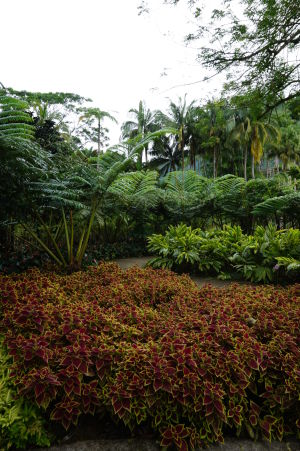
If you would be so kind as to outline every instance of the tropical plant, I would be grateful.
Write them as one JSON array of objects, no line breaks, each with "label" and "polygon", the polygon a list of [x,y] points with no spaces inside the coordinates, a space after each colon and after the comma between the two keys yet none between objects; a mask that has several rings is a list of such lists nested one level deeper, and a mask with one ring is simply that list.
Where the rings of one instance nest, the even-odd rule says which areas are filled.
[{"label": "tropical plant", "polygon": [[7,450],[11,448],[24,449],[30,446],[38,446],[43,447],[50,446],[50,435],[46,429],[46,422],[37,406],[23,397],[17,396],[17,392],[11,372],[12,363],[12,359],[5,348],[3,341],[3,336],[0,336],[0,450]]},{"label": "tropical plant", "polygon": [[244,177],[247,181],[247,166],[248,152],[249,150],[252,157],[252,178],[255,178],[255,164],[259,163],[263,157],[265,144],[267,141],[276,144],[280,141],[280,134],[278,129],[273,125],[264,121],[252,119],[248,112],[244,112],[244,116],[241,117],[237,116],[236,123],[229,136],[229,141],[238,142],[241,148],[244,149]]},{"label": "tropical plant", "polygon": [[[61,218],[54,229],[44,221],[41,213],[36,210],[35,215],[49,242],[50,246],[42,239],[38,235],[29,224],[23,223],[24,228],[31,236],[58,265],[72,269],[77,269],[81,266],[88,244],[94,222],[97,214],[101,216],[101,210],[107,197],[117,194],[117,185],[114,191],[109,189],[120,173],[124,171],[131,161],[132,157],[142,151],[145,146],[162,132],[155,132],[146,137],[133,147],[130,154],[127,158],[121,156],[117,153],[109,151],[99,157],[91,158],[89,164],[75,157],[72,167],[69,160],[68,168],[61,172],[53,173],[54,177],[50,180],[36,184],[41,195],[40,210],[45,211],[50,208],[61,212]],[[60,248],[60,235],[63,231],[67,254],[67,257]],[[76,227],[78,238],[76,252],[74,236]],[[79,220],[77,228],[75,222],[76,218],[76,213]]]},{"label": "tropical plant", "polygon": [[229,426],[233,434],[246,434],[255,439],[282,440],[292,434],[299,434],[299,405],[298,380],[299,356],[297,345],[299,328],[297,284],[287,288],[268,286],[260,287],[232,285],[221,290],[208,286],[199,289],[186,275],[178,276],[170,271],[134,268],[124,272],[115,264],[101,264],[70,275],[42,272],[36,269],[8,277],[0,276],[0,297],[4,304],[0,325],[9,353],[15,359],[13,365],[15,388],[19,395],[43,408],[49,423],[61,425],[67,429],[76,424],[83,415],[107,414],[134,431],[144,425],[160,437],[162,447],[175,447],[180,451],[208,446],[214,442],[222,442]]},{"label": "tropical plant", "polygon": [[8,140],[11,139],[29,139],[33,138],[34,134],[34,129],[32,125],[32,119],[30,115],[25,111],[28,106],[29,105],[25,102],[17,99],[7,94],[7,90],[0,90],[0,138]]},{"label": "tropical plant", "polygon": [[178,144],[178,147],[181,153],[181,168],[184,172],[184,161],[186,153],[186,147],[189,143],[191,135],[191,129],[190,125],[194,123],[197,112],[197,110],[195,107],[195,101],[193,101],[189,104],[187,104],[186,96],[185,94],[184,98],[179,97],[178,104],[170,101],[169,109],[167,114],[160,112],[157,113],[158,118],[162,125],[166,127],[170,127],[176,129],[176,140]]},{"label": "tropical plant", "polygon": [[[102,128],[102,122],[105,118],[117,123],[117,121],[114,116],[107,112],[103,111],[98,108],[89,107],[89,108],[86,107],[79,109],[82,114],[78,121],[84,122],[85,126],[85,134],[88,141],[97,143],[97,151],[99,156],[103,151],[103,139],[105,139],[103,132],[107,132],[108,130]],[[96,123],[96,125],[93,124]]]},{"label": "tropical plant", "polygon": [[300,206],[300,193],[296,191],[284,195],[268,198],[264,201],[254,206],[253,210],[253,214],[261,217],[274,218],[282,217],[282,222],[286,222],[287,216],[291,222],[299,226]]},{"label": "tropical plant", "polygon": [[199,260],[200,229],[193,229],[183,224],[176,226],[170,226],[167,232],[164,236],[160,234],[158,235],[155,234],[148,238],[148,247],[151,252],[160,254],[159,255],[149,260],[148,266],[153,266],[154,268],[183,269],[191,269]]},{"label": "tropical plant", "polygon": [[[281,230],[277,231],[275,226],[269,225],[266,229],[261,226],[257,226],[254,232],[253,236],[247,236],[242,244],[242,250],[234,254],[230,259],[236,269],[243,274],[245,278],[255,282],[268,282],[273,281],[284,275],[278,271],[281,266],[287,269],[288,265],[278,264],[278,258],[299,259],[300,253],[300,233],[299,229],[295,229]],[[287,276],[289,275],[297,277],[297,270],[293,274],[283,273]],[[298,270],[296,264],[293,269]]]},{"label": "tropical plant", "polygon": [[[133,116],[133,120],[126,121],[122,126],[122,135],[123,139],[133,138],[138,136],[143,139],[147,134],[155,131],[159,128],[157,124],[157,117],[156,113],[147,108],[144,102],[140,100],[139,104],[138,109],[133,108],[128,111]],[[145,158],[146,164],[148,160],[148,144],[144,146]],[[141,169],[142,165],[142,152],[139,157],[138,168]]]},{"label": "tropical plant", "polygon": [[[3,96],[1,112],[2,117],[1,146],[1,157],[2,161],[1,170],[4,180],[10,185],[7,190],[0,193],[7,205],[4,211],[5,216],[2,221],[8,220],[10,214],[14,222],[21,222],[27,234],[39,248],[43,249],[56,263],[63,267],[76,268],[80,267],[88,244],[96,214],[104,202],[104,197],[113,195],[107,191],[119,174],[126,169],[135,155],[141,153],[144,146],[165,132],[154,132],[133,145],[127,159],[115,152],[108,152],[100,157],[87,159],[82,152],[66,157],[61,155],[54,159],[33,141],[33,128],[30,123],[31,119],[24,111],[25,104],[8,96]],[[25,182],[15,198],[15,203],[11,203],[9,193],[17,190],[18,186],[22,184],[25,175]]]},{"label": "tropical plant", "polygon": [[253,235],[243,235],[241,227],[225,225],[222,230],[201,231],[182,224],[176,227],[172,225],[164,235],[154,234],[148,238],[148,247],[151,252],[157,255],[149,261],[149,265],[158,268],[170,268],[181,271],[200,272],[212,272],[224,278],[228,278],[236,271],[242,273],[245,279],[249,279],[254,282],[266,282],[295,278],[299,273],[298,261],[300,256],[300,229],[290,229],[277,231],[275,226],[270,224],[267,228],[260,226],[256,227]]},{"label": "tropical plant", "polygon": [[110,187],[108,191],[120,200],[124,208],[129,207],[136,209],[141,208],[154,208],[160,200],[161,193],[157,186],[158,178],[158,173],[155,171],[138,171],[134,172],[129,172],[124,174],[120,174]]},{"label": "tropical plant", "polygon": [[166,208],[169,213],[177,217],[178,221],[195,216],[199,210],[203,206],[203,202],[210,196],[210,182],[206,179],[190,169],[186,171],[175,171],[168,174],[162,179],[161,186],[165,189],[164,198],[164,203]]},{"label": "tropical plant", "polygon": [[171,136],[164,136],[159,139],[155,140],[150,151],[151,160],[148,164],[148,168],[154,168],[158,170],[161,176],[166,176],[170,171],[175,171],[179,168],[181,161],[182,155],[174,136],[170,135]]}]

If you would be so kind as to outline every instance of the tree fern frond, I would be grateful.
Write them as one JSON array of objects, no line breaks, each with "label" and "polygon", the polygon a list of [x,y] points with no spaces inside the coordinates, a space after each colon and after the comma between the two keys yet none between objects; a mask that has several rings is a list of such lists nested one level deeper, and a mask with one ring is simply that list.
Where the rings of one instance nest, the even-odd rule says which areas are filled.
[{"label": "tree fern frond", "polygon": [[264,202],[260,203],[254,207],[253,212],[254,215],[258,215],[267,216],[275,214],[278,211],[284,210],[286,208],[291,206],[292,202],[294,206],[294,209],[300,212],[300,192],[294,192],[283,196],[275,197],[268,199]]}]

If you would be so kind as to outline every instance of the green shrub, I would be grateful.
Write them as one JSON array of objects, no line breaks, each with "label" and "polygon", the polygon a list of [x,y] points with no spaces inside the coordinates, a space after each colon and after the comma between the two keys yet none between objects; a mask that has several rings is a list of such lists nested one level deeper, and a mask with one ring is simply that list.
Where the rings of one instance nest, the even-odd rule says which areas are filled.
[{"label": "green shrub", "polygon": [[202,233],[200,229],[193,229],[183,224],[177,226],[177,227],[171,225],[165,235],[155,234],[148,238],[149,243],[148,248],[151,252],[160,254],[159,256],[154,258],[149,261],[149,266],[153,266],[155,268],[162,268],[175,269],[192,267],[194,264],[199,262],[199,249]]},{"label": "green shrub", "polygon": [[243,236],[242,229],[238,226],[226,226],[221,230],[208,231],[204,232],[199,229],[193,229],[183,224],[176,227],[170,226],[165,235],[153,235],[148,238],[148,250],[159,255],[150,260],[148,264],[156,268],[170,268],[181,271],[206,272],[210,271],[218,274],[222,273],[224,269],[230,267],[229,257],[234,252],[239,250]]},{"label": "green shrub", "polygon": [[230,259],[236,269],[242,273],[246,279],[257,282],[270,282],[276,280],[288,279],[291,277],[296,277],[300,274],[299,265],[288,266],[293,262],[289,260],[289,264],[284,264],[285,258],[294,260],[300,257],[300,229],[276,230],[275,226],[270,225],[266,228],[259,226],[255,229],[254,235],[246,237],[243,242],[241,251],[234,254]]},{"label": "green shrub", "polygon": [[[245,279],[257,282],[266,282],[295,279],[299,274],[299,266],[297,262],[300,258],[300,229],[277,230],[272,224],[267,227],[257,226],[253,235],[245,235],[239,226],[224,226],[223,229],[204,232],[199,229],[193,229],[185,225],[180,225],[176,227],[171,226],[165,235],[153,235],[148,238],[148,249],[158,255],[150,260],[148,264],[156,268],[171,268],[178,271],[203,272],[210,272],[223,277],[229,277],[228,273],[236,271],[241,273]],[[291,260],[281,260],[286,258]]]},{"label": "green shrub", "polygon": [[3,339],[0,337],[0,450],[6,450],[12,447],[20,448],[24,448],[29,445],[42,446],[50,446],[50,438],[45,428],[45,421],[41,415],[38,408],[31,402],[18,395],[17,391],[14,387],[14,383],[10,375],[11,359],[7,354],[3,345]]},{"label": "green shrub", "polygon": [[45,408],[48,417],[66,427],[77,423],[79,416],[87,413],[106,412],[126,425],[133,431],[144,425],[150,426],[161,436],[161,445],[167,447],[173,444],[181,451],[223,440],[223,435],[231,429],[236,434],[248,434],[253,438],[263,436],[270,440],[281,439],[299,429],[299,356],[298,340],[299,284],[285,288],[239,286],[235,284],[224,289],[213,289],[210,285],[200,289],[186,276],[177,276],[169,271],[133,268],[124,272],[115,264],[101,264],[84,272],[62,275],[31,270],[19,275],[0,277],[0,327],[14,361],[13,368],[16,385],[19,394]]}]

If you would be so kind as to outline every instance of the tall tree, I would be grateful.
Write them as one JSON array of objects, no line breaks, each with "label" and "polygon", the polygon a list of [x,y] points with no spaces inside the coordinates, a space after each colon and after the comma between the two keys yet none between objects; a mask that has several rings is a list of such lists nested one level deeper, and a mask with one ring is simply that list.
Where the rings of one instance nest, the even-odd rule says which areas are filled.
[{"label": "tall tree", "polygon": [[230,135],[229,140],[238,142],[244,151],[244,179],[247,180],[247,163],[249,150],[252,158],[252,163],[251,168],[252,178],[255,178],[255,164],[259,163],[263,156],[266,142],[270,142],[275,144],[279,142],[280,138],[279,130],[273,125],[265,121],[252,119],[248,111],[248,115],[243,116],[238,119]]},{"label": "tall tree", "polygon": [[[127,121],[121,126],[122,131],[122,135],[123,139],[136,137],[136,136],[140,135],[142,139],[149,133],[156,131],[158,129],[156,113],[147,108],[145,103],[141,100],[139,103],[138,109],[133,108],[128,111],[132,116],[132,120]],[[145,155],[145,160],[147,164],[148,158],[148,144],[144,149]],[[142,154],[140,157],[139,165],[141,168],[142,162]]]},{"label": "tall tree", "polygon": [[91,142],[95,142],[97,145],[97,151],[99,156],[103,151],[103,147],[105,140],[105,133],[109,130],[102,127],[102,122],[105,118],[117,123],[117,120],[109,112],[103,111],[98,108],[91,108],[93,107],[87,108],[86,107],[79,110],[84,114],[80,117],[80,121],[84,122],[86,127],[85,132],[87,136]]},{"label": "tall tree", "polygon": [[282,168],[284,171],[289,169],[290,164],[293,163],[297,165],[300,161],[300,121],[293,119],[292,115],[292,111],[288,108],[290,104],[286,104],[277,111],[273,116],[277,123],[281,136],[280,142],[274,144],[268,148],[268,155],[276,158],[281,160],[282,164]]},{"label": "tall tree", "polygon": [[[218,73],[225,71],[228,75],[227,88],[232,92],[246,93],[255,91],[264,99],[265,107],[263,114],[273,109],[280,104],[299,95],[299,71],[300,63],[296,51],[300,44],[300,10],[298,2],[294,0],[219,0],[216,4],[217,8],[212,10],[210,23],[202,7],[203,2],[197,0],[187,1],[191,7],[198,25],[186,38],[187,42],[196,41],[205,37],[209,40],[210,46],[200,47],[199,52],[199,59],[205,67],[212,68]],[[170,0],[170,3],[177,4],[180,0]],[[209,2],[207,8],[211,9]]]},{"label": "tall tree", "polygon": [[218,163],[221,147],[222,141],[225,142],[224,136],[226,132],[226,127],[225,110],[226,106],[222,100],[220,101],[209,101],[205,107],[206,112],[209,126],[209,136],[207,141],[203,145],[204,147],[209,148],[213,150],[213,177],[216,178],[218,170]]},{"label": "tall tree", "polygon": [[175,139],[173,135],[164,136],[154,141],[152,148],[150,151],[151,160],[148,167],[154,168],[158,170],[161,176],[165,176],[168,172],[174,171],[180,166],[181,160],[181,152]]},{"label": "tall tree", "polygon": [[168,113],[166,114],[159,112],[158,115],[163,126],[171,127],[177,130],[176,138],[178,143],[178,146],[181,152],[182,160],[181,167],[182,165],[182,171],[184,171],[185,146],[189,144],[189,142],[191,135],[191,124],[195,122],[196,113],[195,100],[188,104],[187,103],[185,94],[184,98],[179,97],[178,104],[171,101],[169,107]]}]

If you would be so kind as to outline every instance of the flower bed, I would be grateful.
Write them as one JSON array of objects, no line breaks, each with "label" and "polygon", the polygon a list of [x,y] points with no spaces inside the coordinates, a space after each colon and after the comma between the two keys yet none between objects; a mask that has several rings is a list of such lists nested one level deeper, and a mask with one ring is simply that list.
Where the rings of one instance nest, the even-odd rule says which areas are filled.
[{"label": "flower bed", "polygon": [[13,373],[19,394],[39,405],[52,420],[62,423],[66,429],[84,413],[107,412],[121,420],[133,430],[145,422],[160,434],[162,447],[175,444],[179,450],[223,440],[223,434],[231,429],[237,433],[246,432],[254,439],[262,435],[268,439],[282,439],[286,433],[296,433],[299,422],[299,401],[300,363],[299,340],[300,286],[295,285],[285,288],[239,286],[235,284],[223,289],[215,289],[210,286],[200,289],[186,276],[178,276],[168,271],[133,268],[123,273],[116,264],[101,264],[86,271],[65,275],[41,272],[35,269],[19,275],[0,277],[0,333],[5,336],[5,343],[14,360]]}]

